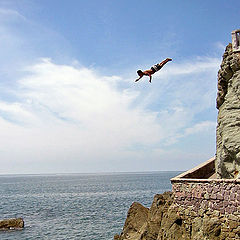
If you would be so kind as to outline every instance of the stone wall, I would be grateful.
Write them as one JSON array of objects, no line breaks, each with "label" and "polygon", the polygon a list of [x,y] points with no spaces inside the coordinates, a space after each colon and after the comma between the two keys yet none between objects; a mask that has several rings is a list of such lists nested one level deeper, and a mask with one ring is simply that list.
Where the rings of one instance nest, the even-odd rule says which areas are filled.
[{"label": "stone wall", "polygon": [[194,180],[190,181],[184,180],[176,182],[172,182],[172,187],[175,198],[175,202],[178,206],[189,207],[198,214],[199,209],[209,211],[207,212],[211,213],[216,210],[221,214],[234,214],[240,218],[240,181],[238,180],[235,181],[226,179],[226,180],[219,179],[211,180]]},{"label": "stone wall", "polygon": [[[172,179],[171,178],[173,198],[173,203],[172,208],[179,213],[179,218],[185,220],[185,229],[190,229],[189,231],[194,234],[194,239],[217,239],[240,239],[240,179],[198,179],[188,178],[193,175],[201,169],[207,169],[208,166],[211,166],[215,159],[213,157],[204,163]],[[199,227],[199,231],[195,230]],[[192,234],[188,233],[189,237]],[[210,238],[210,233],[212,234]]]},{"label": "stone wall", "polygon": [[215,229],[215,234],[218,239],[240,239],[240,226],[239,222],[240,218],[240,180],[218,179],[213,180],[191,180],[193,181],[180,180],[176,182],[172,182],[172,186],[176,211],[180,212],[180,217],[187,219],[190,225],[194,226],[194,223],[203,224],[206,219],[211,219],[211,224]]}]

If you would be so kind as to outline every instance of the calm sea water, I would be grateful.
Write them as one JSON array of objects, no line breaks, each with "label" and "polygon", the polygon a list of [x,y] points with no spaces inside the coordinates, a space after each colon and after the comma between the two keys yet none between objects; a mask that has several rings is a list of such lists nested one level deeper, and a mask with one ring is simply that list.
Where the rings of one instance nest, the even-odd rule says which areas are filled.
[{"label": "calm sea water", "polygon": [[149,208],[156,193],[162,193],[171,189],[170,178],[177,175],[180,172],[156,172],[152,173],[96,174],[49,175],[22,175],[0,176],[0,219],[8,218],[23,217],[25,222],[25,229],[21,231],[0,232],[0,240],[34,240],[38,239],[61,240],[72,240],[76,239],[85,240],[112,240],[114,235],[121,232],[126,216],[128,210],[133,201],[137,201]]}]

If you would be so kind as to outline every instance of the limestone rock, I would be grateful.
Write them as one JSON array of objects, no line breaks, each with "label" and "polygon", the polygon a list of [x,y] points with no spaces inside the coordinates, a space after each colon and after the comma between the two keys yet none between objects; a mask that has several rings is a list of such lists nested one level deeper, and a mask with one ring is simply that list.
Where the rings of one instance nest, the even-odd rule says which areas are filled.
[{"label": "limestone rock", "polygon": [[[120,235],[115,235],[114,239],[117,240],[157,240],[161,229],[162,223],[164,223],[164,219],[168,218],[167,214],[168,210],[172,203],[172,192],[167,192],[163,194],[159,194],[155,195],[153,202],[150,209],[144,207],[138,203],[133,203],[130,208],[128,212],[127,218],[122,232]],[[170,225],[177,219],[173,218],[167,222],[172,221]]]},{"label": "limestone rock", "polygon": [[10,219],[0,220],[0,230],[16,230],[23,229],[24,227],[24,222],[22,218],[13,218],[15,219]]},{"label": "limestone rock", "polygon": [[223,56],[223,60],[221,66],[221,68],[218,73],[218,86],[217,103],[217,107],[219,110],[218,116],[217,137],[216,164],[215,165],[216,171],[218,178],[235,178],[239,176],[240,168],[240,58],[238,53],[232,53],[232,45],[229,43]]},{"label": "limestone rock", "polygon": [[[158,239],[159,233],[161,230],[162,223],[163,225],[166,218],[166,214],[168,210],[172,203],[172,193],[170,192],[166,192],[163,194],[159,194],[155,195],[153,202],[150,209],[149,214],[145,228],[142,232],[141,235],[141,239],[145,240]],[[176,219],[172,220],[175,221],[175,220]]]},{"label": "limestone rock", "polygon": [[115,234],[115,240],[127,239],[132,240],[138,240],[141,234],[142,228],[144,228],[148,217],[149,211],[149,209],[141,205],[140,203],[134,202],[130,207],[129,212],[128,210],[127,218],[124,225],[123,231],[120,236],[116,236]]}]

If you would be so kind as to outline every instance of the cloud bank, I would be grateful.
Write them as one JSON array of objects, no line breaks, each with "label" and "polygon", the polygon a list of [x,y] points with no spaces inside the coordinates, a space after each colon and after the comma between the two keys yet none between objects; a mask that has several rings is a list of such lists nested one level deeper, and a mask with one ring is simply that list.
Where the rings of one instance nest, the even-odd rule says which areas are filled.
[{"label": "cloud bank", "polygon": [[[57,33],[30,21],[17,11],[13,10],[0,8],[0,44],[2,48],[0,59],[0,162],[1,166],[0,174],[9,173],[97,172],[120,171],[167,170],[182,170],[198,163],[213,155],[215,150],[215,110],[216,74],[221,60],[209,57],[199,57],[188,59],[183,62],[177,59],[167,65],[160,71],[154,75],[153,81],[150,85],[147,78],[143,78],[138,83],[134,83],[135,76],[135,68],[127,78],[125,72],[120,76],[110,76],[96,66],[97,70],[83,64],[79,66],[78,61],[70,61],[67,53],[68,49],[65,39]],[[38,58],[43,56],[52,58]]]},{"label": "cloud bank", "polygon": [[[179,92],[173,88],[171,94],[166,94],[168,103],[158,109],[158,106],[149,107],[150,101],[154,106],[154,101],[160,101],[164,94],[164,87],[169,88],[168,80],[160,87],[150,85],[142,93],[140,87],[147,87],[143,82],[139,85],[129,84],[120,89],[118,85],[121,78],[117,76],[104,76],[91,69],[69,65],[61,65],[53,63],[50,59],[40,59],[38,62],[24,69],[24,77],[18,80],[15,88],[10,90],[15,102],[0,101],[0,129],[1,135],[0,142],[1,150],[0,154],[2,161],[8,161],[7,168],[11,168],[11,164],[18,165],[32,166],[34,172],[40,167],[41,171],[60,172],[68,171],[72,172],[99,171],[117,171],[118,167],[124,171],[127,165],[134,165],[139,161],[143,164],[144,159],[150,158],[155,161],[167,150],[164,149],[192,134],[200,134],[206,131],[213,131],[216,123],[209,121],[194,122],[194,116],[209,106],[204,103],[201,110],[185,103],[194,96],[184,96],[184,88],[189,87],[189,95],[195,91],[195,83],[183,84]],[[198,74],[199,70],[197,63],[190,70],[188,64],[184,65],[189,71],[183,70],[183,65],[170,68],[168,77],[175,81],[171,75],[176,75],[180,68],[184,74]],[[161,84],[160,77],[154,79],[157,85]],[[158,91],[163,92],[159,99]],[[203,74],[206,68],[202,68],[201,73]],[[200,99],[198,105],[203,104]],[[142,169],[137,165],[136,169]]]}]

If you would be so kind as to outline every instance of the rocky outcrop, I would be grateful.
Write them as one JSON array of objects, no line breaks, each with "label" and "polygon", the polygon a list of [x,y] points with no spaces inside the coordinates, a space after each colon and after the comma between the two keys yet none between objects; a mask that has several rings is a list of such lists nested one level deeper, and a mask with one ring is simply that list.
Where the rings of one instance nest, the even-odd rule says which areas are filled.
[{"label": "rocky outcrop", "polygon": [[15,219],[10,219],[0,220],[0,230],[6,231],[7,230],[19,230],[24,228],[24,222],[22,218],[13,218]]},{"label": "rocky outcrop", "polygon": [[240,58],[239,53],[233,53],[232,48],[232,44],[229,44],[227,47],[223,56],[223,60],[221,66],[221,68],[218,73],[218,83],[217,106],[219,110],[218,117],[218,123],[216,136],[217,140],[217,144],[216,157],[215,167],[218,178],[235,178],[239,177],[240,167]]},{"label": "rocky outcrop", "polygon": [[[153,202],[150,209],[144,207],[139,203],[133,203],[128,211],[127,218],[124,225],[123,230],[121,234],[114,237],[115,240],[123,240],[127,239],[132,240],[136,240],[157,239],[161,228],[162,220],[164,223],[165,216],[164,216],[167,212],[172,203],[172,197],[171,199],[172,193],[168,192],[163,194],[157,194],[154,198]],[[140,212],[144,209],[144,214]],[[140,219],[135,216],[141,216]]]},{"label": "rocky outcrop", "polygon": [[218,116],[217,137],[217,145],[215,165],[216,173],[214,173],[214,166],[211,165],[214,175],[222,179],[202,179],[207,177],[206,173],[201,172],[210,168],[202,168],[193,176],[191,172],[182,179],[171,180],[173,185],[173,192],[167,192],[163,194],[157,194],[154,199],[150,209],[146,208],[138,203],[133,203],[128,212],[124,227],[120,235],[115,235],[114,240],[219,240],[231,240],[240,239],[240,226],[239,222],[240,216],[240,180],[235,178],[240,178],[240,52],[232,52],[232,44],[229,44],[226,48],[218,75],[217,109],[219,110]]},{"label": "rocky outcrop", "polygon": [[[213,240],[226,239],[226,235],[229,237],[229,223],[230,219],[219,218],[217,214],[206,211],[200,209],[198,214],[190,209],[181,207],[174,202],[173,194],[170,191],[163,194],[157,194],[154,198],[151,208],[148,210],[139,203],[134,203],[129,210],[128,214],[122,233],[119,235],[115,235],[114,240],[187,240]],[[236,225],[234,232],[234,236],[236,236],[236,228],[238,228],[238,223],[235,218],[231,223],[231,225]],[[135,216],[140,216],[143,208],[145,212],[144,217],[138,223],[139,219]],[[228,226],[226,231],[224,228],[224,222],[228,221]],[[148,212],[148,216],[146,217],[146,212]],[[228,238],[229,239],[236,239],[235,238]]]},{"label": "rocky outcrop", "polygon": [[[141,205],[140,203],[134,202],[130,207],[129,212],[128,210],[127,218],[125,222],[122,234],[122,238],[123,237],[127,239],[138,239],[138,236],[141,235],[141,229],[144,229],[147,219],[148,219],[149,209]],[[114,239],[119,239],[119,237],[117,234]]]}]

